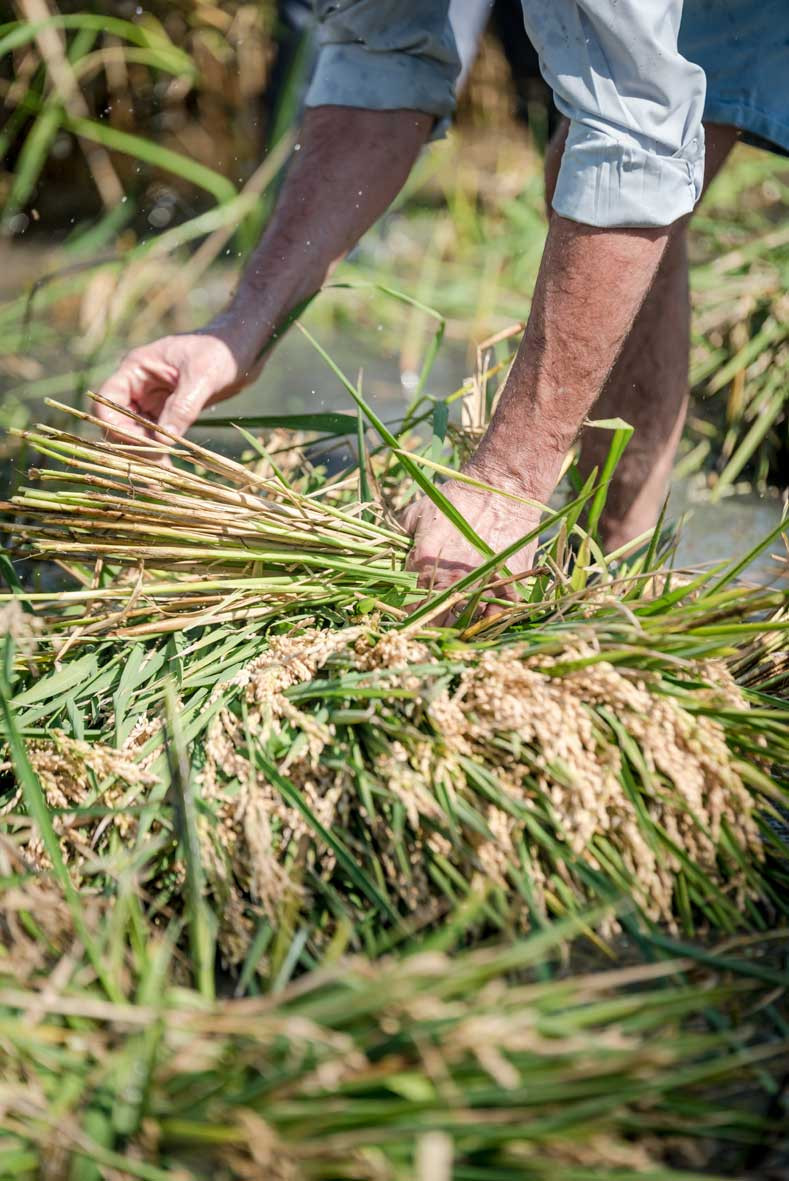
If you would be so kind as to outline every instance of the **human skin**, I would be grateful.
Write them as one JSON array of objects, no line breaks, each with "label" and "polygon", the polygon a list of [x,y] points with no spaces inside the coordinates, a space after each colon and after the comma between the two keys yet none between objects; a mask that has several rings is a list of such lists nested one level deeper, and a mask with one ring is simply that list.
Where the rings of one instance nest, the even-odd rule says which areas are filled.
[{"label": "human skin", "polygon": [[[130,352],[98,391],[118,407],[127,407],[174,434],[184,434],[206,406],[230,397],[260,373],[260,353],[292,308],[321,287],[329,272],[385,210],[402,187],[433,126],[432,117],[413,110],[377,111],[328,106],[308,110],[276,208],[227,308],[198,332],[167,336]],[[148,437],[155,432],[135,425],[125,414],[100,404],[98,412],[107,430]]]},{"label": "human skin", "polygon": [[[661,262],[671,232],[668,228],[606,230],[582,225],[554,214],[551,218],[528,323],[494,415],[465,473],[505,491],[545,504],[557,481],[563,460],[606,381]],[[481,561],[474,547],[462,538],[432,502],[423,497],[407,513],[404,522],[415,538],[410,560],[425,585],[444,587],[473,569]],[[495,552],[502,549],[533,529],[539,521],[540,509],[451,480],[443,490]],[[530,568],[537,541],[533,541],[507,562],[513,574]]]},{"label": "human skin", "polygon": [[[686,218],[663,230],[598,230],[567,221],[549,209],[568,127],[560,127],[546,157],[546,196],[549,212],[549,232],[527,328],[497,409],[479,448],[464,471],[489,484],[545,504],[553,491],[564,457],[586,419],[624,418],[635,432],[610,484],[600,529],[607,552],[622,547],[654,526],[665,497],[688,403],[689,303]],[[480,557],[429,500],[421,497],[407,512],[403,522],[416,538],[410,560],[425,586],[444,587],[479,565]],[[496,552],[535,528],[540,512],[503,497],[481,492],[455,481],[442,488]],[[738,136],[736,127],[706,124],[705,188],[717,174]],[[591,428],[583,432],[579,467],[583,477],[602,467],[610,444],[610,434]],[[512,574],[530,568],[537,542],[532,542],[507,563]]]},{"label": "human skin", "polygon": [[[332,267],[384,211],[401,188],[432,127],[432,117],[411,110],[374,111],[328,106],[308,110],[294,160],[273,215],[228,307],[201,331],[165,337],[131,352],[99,391],[117,407],[129,407],[152,422],[151,429],[136,427],[118,410],[103,405],[99,412],[108,430],[151,436],[156,426],[183,435],[207,405],[231,396],[257,375],[260,355],[276,327],[302,299],[319,288]],[[528,322],[517,356],[487,433],[465,470],[477,480],[543,503],[551,494],[563,459],[593,404],[600,399],[677,229],[597,229],[553,214]],[[422,585],[444,587],[478,565],[480,556],[428,499],[420,498],[409,507],[403,522],[415,538],[410,561]],[[452,480],[442,488],[491,548],[500,551],[537,524],[539,509]],[[530,567],[534,544],[507,562],[513,574]]]},{"label": "human skin", "polygon": [[[598,526],[606,552],[618,549],[654,526],[668,490],[672,467],[685,419],[689,393],[690,304],[688,279],[687,228],[689,219],[682,220],[673,231],[655,277],[600,396],[589,413],[592,420],[620,417],[634,426],[634,434],[608,488],[606,508]],[[740,134],[733,126],[706,123],[705,130],[706,148],[704,190],[721,168]],[[579,466],[584,478],[604,463],[611,438],[607,432],[591,429],[582,433]],[[569,123],[563,122],[545,156],[546,201],[549,212]]]}]

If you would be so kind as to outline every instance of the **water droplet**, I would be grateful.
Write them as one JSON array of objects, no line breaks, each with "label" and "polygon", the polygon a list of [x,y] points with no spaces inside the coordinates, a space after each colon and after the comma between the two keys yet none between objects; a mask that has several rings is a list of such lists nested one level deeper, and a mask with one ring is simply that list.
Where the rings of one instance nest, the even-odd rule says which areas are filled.
[{"label": "water droplet", "polygon": [[10,217],[6,222],[5,229],[11,234],[23,234],[29,225],[29,219],[24,212],[18,212]]}]

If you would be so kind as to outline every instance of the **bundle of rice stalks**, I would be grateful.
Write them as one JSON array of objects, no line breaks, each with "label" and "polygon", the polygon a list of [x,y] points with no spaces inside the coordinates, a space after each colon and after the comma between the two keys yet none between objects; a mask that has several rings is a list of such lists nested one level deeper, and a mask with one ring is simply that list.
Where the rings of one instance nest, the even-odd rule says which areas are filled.
[{"label": "bundle of rice stalks", "polygon": [[[691,580],[652,570],[650,553],[615,574],[604,562],[567,573],[557,561],[582,506],[561,510],[559,534],[543,545],[545,572],[528,579],[521,603],[480,624],[471,622],[479,575],[471,575],[457,595],[472,601],[457,630],[429,626],[456,592],[438,592],[408,616],[412,576],[401,569],[407,542],[355,499],[359,474],[306,491],[186,442],[174,452],[177,467],[165,469],[118,446],[42,430],[30,436],[36,447],[67,465],[42,477],[62,482],[56,491],[23,490],[16,500],[27,520],[15,527],[35,554],[66,560],[89,584],[77,592],[40,592],[15,599],[44,608],[36,654],[21,654],[7,716],[27,743],[43,812],[52,814],[52,842],[43,844],[30,827],[24,783],[5,803],[6,825],[33,865],[50,866],[55,846],[77,884],[112,877],[123,865],[141,875],[156,909],[182,907],[184,891],[200,898],[202,958],[216,936],[224,962],[240,965],[252,956],[262,979],[276,978],[299,933],[295,972],[338,943],[377,954],[389,941],[467,901],[475,929],[521,930],[599,899],[625,895],[653,925],[766,929],[786,907],[785,872],[770,861],[782,846],[767,822],[787,795],[780,768],[789,764],[785,705],[774,695],[787,683],[785,594],[731,585],[743,561]],[[388,457],[402,483],[404,452]]]},{"label": "bundle of rice stalks", "polygon": [[[267,618],[293,605],[350,606],[369,595],[414,586],[414,579],[401,568],[409,544],[401,528],[376,521],[369,505],[337,505],[337,489],[331,485],[307,495],[290,486],[275,463],[271,477],[184,439],[178,448],[152,443],[147,456],[134,447],[93,441],[40,425],[37,431],[17,432],[36,451],[63,466],[55,470],[31,470],[38,486],[22,489],[7,509],[25,520],[6,524],[35,558],[60,562],[88,583],[83,592],[42,594],[38,598],[60,608],[62,618],[52,626],[89,636],[109,630],[129,635],[181,629],[195,621],[218,623],[231,619]],[[96,421],[91,415],[60,407],[81,419]],[[163,454],[182,464],[162,467]],[[45,486],[53,480],[59,486],[52,492]]]},{"label": "bundle of rice stalks", "polygon": [[[697,968],[687,959],[574,976],[548,968],[558,942],[570,933],[567,927],[501,947],[448,956],[435,946],[375,964],[359,960],[329,964],[266,996],[210,1002],[173,981],[172,938],[140,938],[139,917],[131,892],[122,905],[131,938],[126,955],[114,959],[124,918],[110,919],[103,942],[124,990],[115,1002],[98,994],[65,922],[55,933],[47,898],[7,895],[0,912],[6,930],[22,929],[0,971],[2,1062],[0,1081],[0,1178],[16,1181],[36,1176],[93,1178],[200,1178],[347,1181],[602,1181],[694,1181],[712,1165],[762,1164],[786,1140],[787,1128],[771,1105],[789,1049],[766,989],[776,972],[746,959]],[[19,944],[42,945],[40,924],[51,932],[50,960],[32,969]],[[731,1023],[764,1006],[763,1014],[735,1033]]]}]

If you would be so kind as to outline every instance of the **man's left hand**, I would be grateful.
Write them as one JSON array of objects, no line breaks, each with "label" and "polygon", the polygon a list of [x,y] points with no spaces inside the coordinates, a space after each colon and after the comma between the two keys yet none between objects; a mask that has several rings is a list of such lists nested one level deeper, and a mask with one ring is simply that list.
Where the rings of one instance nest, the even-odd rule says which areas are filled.
[{"label": "man's left hand", "polygon": [[[443,589],[450,586],[487,560],[457,529],[428,497],[422,496],[409,505],[402,516],[402,523],[415,539],[407,565],[417,572],[419,585],[427,589]],[[441,491],[472,526],[477,535],[497,553],[537,526],[540,515],[539,510],[500,493],[484,491],[459,481],[451,481],[441,487]],[[506,565],[511,574],[521,574],[530,569],[537,543],[536,539],[507,559]],[[496,597],[514,599],[511,585],[496,590]]]}]

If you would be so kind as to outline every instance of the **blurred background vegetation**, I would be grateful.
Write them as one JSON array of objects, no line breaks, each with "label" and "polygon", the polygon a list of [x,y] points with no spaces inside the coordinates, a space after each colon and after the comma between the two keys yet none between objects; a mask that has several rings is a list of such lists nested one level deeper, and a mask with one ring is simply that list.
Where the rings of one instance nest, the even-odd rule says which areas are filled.
[{"label": "blurred background vegetation", "polygon": [[[28,420],[48,394],[78,399],[106,373],[128,345],[167,331],[192,328],[220,307],[266,218],[292,146],[310,57],[309,39],[282,21],[273,0],[218,5],[204,0],[159,3],[14,0],[0,29],[0,258],[0,420],[7,425]],[[480,353],[476,345],[524,321],[545,233],[541,155],[550,120],[544,88],[512,71],[501,46],[512,44],[498,17],[499,37],[487,34],[468,80],[453,133],[425,153],[400,199],[342,266],[339,279],[390,284],[435,307],[447,318],[445,345],[431,379],[436,394],[455,391],[475,368],[509,355],[511,335]],[[692,377],[696,398],[683,445],[679,474],[694,476],[713,498],[747,485],[763,493],[786,482],[787,443],[789,227],[789,163],[778,157],[741,146],[693,222],[694,343]],[[402,412],[434,332],[431,316],[363,288],[327,294],[308,312],[339,361],[364,370],[367,391],[392,417]],[[240,411],[307,410],[342,403],[343,396],[293,341],[286,341],[255,388],[237,404]]]}]

